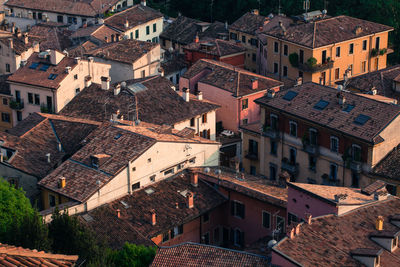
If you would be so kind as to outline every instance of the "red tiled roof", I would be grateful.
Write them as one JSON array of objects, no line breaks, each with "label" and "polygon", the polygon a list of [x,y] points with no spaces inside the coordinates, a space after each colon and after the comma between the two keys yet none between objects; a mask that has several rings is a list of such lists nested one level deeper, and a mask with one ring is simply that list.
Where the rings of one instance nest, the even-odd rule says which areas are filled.
[{"label": "red tiled roof", "polygon": [[[330,215],[318,217],[313,219],[311,224],[303,223],[300,226],[300,233],[292,239],[286,238],[273,247],[274,252],[281,253],[303,266],[361,266],[361,263],[351,257],[351,252],[357,250],[365,248],[376,251],[382,249],[380,245],[371,240],[369,236],[376,232],[375,226],[378,215],[383,216],[384,220],[383,227],[384,231],[389,231],[400,232],[399,228],[390,222],[390,217],[399,213],[400,198],[392,197],[389,200],[366,206],[340,216]],[[400,251],[398,248],[394,252],[390,252],[384,249],[381,255],[381,266],[400,266]]]},{"label": "red tiled roof", "polygon": [[241,32],[247,33],[252,35],[256,35],[256,31],[260,29],[259,28],[263,26],[267,18],[263,16],[248,12],[249,13],[246,13],[233,23],[229,26],[229,29]]},{"label": "red tiled roof", "polygon": [[159,248],[155,258],[150,266],[154,267],[161,266],[167,267],[168,266],[172,267],[177,266],[214,266],[218,267],[239,266],[253,267],[260,266],[267,266],[267,259],[262,256],[245,252],[228,249],[225,248],[207,245],[187,242],[175,246]]},{"label": "red tiled roof", "polygon": [[[156,19],[164,17],[162,13],[149,7],[139,4],[132,7],[113,15],[110,17],[104,20],[104,24],[105,24],[119,31],[124,32],[128,30]],[[127,20],[129,22],[129,26],[127,29],[124,25]]]},{"label": "red tiled roof", "polygon": [[[27,84],[31,85],[44,87],[57,90],[60,84],[68,74],[65,69],[68,65],[72,70],[78,65],[74,59],[66,56],[56,65],[51,65],[50,62],[45,62],[40,58],[38,57],[38,53],[34,53],[29,58],[26,66],[19,68],[14,74],[9,77],[8,81],[13,82]],[[30,67],[32,63],[40,63],[35,69],[31,69]],[[58,76],[54,79],[48,79],[51,74],[55,74]],[[47,65],[48,67],[46,71],[39,70],[41,67]]]},{"label": "red tiled roof", "polygon": [[[275,24],[272,26],[266,25],[266,29],[263,33],[271,36],[311,48],[316,48],[328,45],[362,37],[381,32],[390,31],[394,29],[392,27],[360,19],[342,15],[340,16],[328,18],[306,23],[295,23],[291,20],[283,19],[282,22],[285,29],[285,34],[279,24]],[[356,31],[356,27],[361,27],[361,32]]]},{"label": "red tiled roof", "polygon": [[88,55],[96,57],[103,58],[109,60],[118,61],[124,63],[132,64],[142,57],[151,52],[150,51],[159,47],[159,44],[130,39],[125,39],[127,40],[122,40],[118,42],[110,43],[105,44],[86,53]]},{"label": "red tiled roof", "polygon": [[46,24],[38,24],[33,26],[29,32],[29,36],[37,37],[40,41],[40,47],[41,51],[44,51],[50,49],[54,50],[61,51],[71,46],[71,42],[69,38],[72,32],[63,27],[54,26]]},{"label": "red tiled roof", "polygon": [[29,42],[25,43],[23,37],[18,37],[14,34],[9,33],[11,32],[1,31],[0,29],[0,42],[4,44],[4,45],[8,47],[9,45],[9,38],[13,39],[13,50],[15,54],[20,55],[24,52],[29,50],[30,48],[34,47],[35,44],[40,42],[42,40],[41,39],[35,36],[28,36],[28,41]]},{"label": "red tiled roof", "polygon": [[396,180],[400,180],[400,167],[399,169],[400,161],[400,145],[398,145],[381,160],[373,169],[371,173],[374,175],[377,175],[382,177]]},{"label": "red tiled roof", "polygon": [[196,99],[191,99],[187,102],[170,87],[174,85],[168,79],[158,76],[139,80],[131,80],[126,82],[128,88],[136,84],[145,86],[145,90],[134,93],[131,90],[122,88],[120,93],[115,96],[113,92],[114,84],[110,90],[102,90],[100,85],[94,84],[86,88],[71,100],[60,112],[60,114],[68,116],[84,118],[99,121],[107,121],[119,110],[121,115],[127,120],[136,120],[133,106],[137,98],[137,104],[139,111],[139,120],[149,123],[175,125],[173,124],[184,121],[211,111],[217,109],[218,105],[205,101],[200,101]]},{"label": "red tiled roof", "polygon": [[[282,82],[241,69],[228,64],[207,59],[201,59],[191,66],[188,70],[182,77],[190,79],[207,69],[210,72],[198,81],[200,82],[214,86],[233,93],[234,96],[242,96],[261,91],[265,91],[269,89],[274,89],[277,91],[283,84]],[[258,79],[258,85],[257,89],[252,89],[251,79]]]},{"label": "red tiled roof", "polygon": [[[255,102],[263,106],[282,111],[289,115],[301,118],[323,126],[355,137],[371,143],[376,143],[383,140],[378,134],[391,123],[390,122],[400,114],[400,107],[373,100],[362,96],[342,91],[341,93],[346,97],[345,108],[352,104],[355,107],[348,112],[345,112],[343,107],[338,102],[338,93],[337,89],[332,88],[309,82],[300,86],[294,87],[286,91],[277,92],[274,98],[269,98],[266,96],[256,100]],[[354,123],[355,119],[361,114],[370,117],[363,125]],[[319,110],[314,107],[321,99],[329,103],[323,110]],[[291,101],[285,100],[284,97],[289,92],[293,92],[298,94]]]},{"label": "red tiled roof", "polygon": [[[148,186],[131,194],[88,212],[89,216],[94,219],[90,221],[86,221],[86,224],[98,235],[107,237],[107,240],[112,247],[121,247],[125,241],[132,240],[132,236],[140,235],[142,237],[134,243],[140,243],[144,239],[150,239],[166,231],[191,221],[205,213],[224,203],[227,200],[213,188],[204,182],[199,180],[197,188],[190,184],[190,174],[185,170],[174,176]],[[192,192],[194,195],[194,208],[188,208],[186,197],[182,195],[185,190]],[[150,212],[154,208],[156,215],[156,224],[152,226]],[[117,219],[116,209],[120,209],[120,218]],[[145,189],[151,189],[155,192],[147,193]],[[120,202],[123,202],[129,206],[127,208]],[[128,231],[118,231],[122,228]],[[134,228],[136,231],[129,230]],[[178,202],[178,208],[175,207]]]},{"label": "red tiled roof", "polygon": [[243,52],[248,51],[239,43],[237,43],[232,41],[228,41],[217,39],[213,39],[215,40],[207,40],[198,42],[198,43],[194,42],[184,47],[185,50],[201,52],[204,53],[214,55],[221,57],[240,53],[245,53]]},{"label": "red tiled roof", "polygon": [[201,27],[197,25],[200,21],[190,18],[183,16],[178,16],[171,24],[166,27],[160,35],[160,38],[176,42],[180,44],[186,45],[194,41],[197,32],[201,32]]},{"label": "red tiled roof", "polygon": [[47,266],[51,267],[58,266],[62,267],[71,266],[75,266],[79,256],[73,255],[68,255],[45,253],[47,252],[21,248],[23,247],[17,247],[0,243],[0,266]]}]

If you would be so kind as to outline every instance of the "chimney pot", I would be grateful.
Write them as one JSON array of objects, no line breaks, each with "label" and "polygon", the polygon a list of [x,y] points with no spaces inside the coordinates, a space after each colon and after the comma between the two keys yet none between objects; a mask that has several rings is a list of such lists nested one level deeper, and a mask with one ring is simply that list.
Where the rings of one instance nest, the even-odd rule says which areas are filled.
[{"label": "chimney pot", "polygon": [[9,44],[9,48],[12,49],[13,49],[13,38],[9,38],[8,40]]},{"label": "chimney pot", "polygon": [[175,204],[176,209],[179,209],[179,203],[177,201]]},{"label": "chimney pot", "polygon": [[59,180],[59,188],[64,188],[66,185],[66,178],[64,177],[60,177]]},{"label": "chimney pot", "polygon": [[141,5],[146,6],[146,0],[141,0]]},{"label": "chimney pot", "polygon": [[312,215],[310,213],[306,213],[305,215],[305,219],[306,223],[310,225],[311,223]]},{"label": "chimney pot", "polygon": [[275,90],[271,89],[270,88],[267,92],[267,97],[270,98],[274,98],[275,94]]},{"label": "chimney pot", "polygon": [[25,34],[24,32],[23,37],[24,44],[28,44],[29,40],[28,38],[28,34],[26,32]]},{"label": "chimney pot", "polygon": [[198,187],[196,186],[198,186],[198,173],[193,170],[190,170],[190,179],[192,186]]},{"label": "chimney pot", "polygon": [[294,239],[295,231],[294,226],[293,228],[290,224],[288,227],[287,225],[287,229],[286,233],[287,235],[290,239]]},{"label": "chimney pot", "polygon": [[125,22],[124,26],[126,27],[124,28],[129,28],[129,22],[126,18]]},{"label": "chimney pot", "polygon": [[382,216],[378,216],[376,220],[376,230],[381,231],[383,230],[383,224],[384,220]]},{"label": "chimney pot", "polygon": [[338,104],[340,105],[344,105],[346,101],[346,98],[343,93],[339,93],[338,96]]},{"label": "chimney pot", "polygon": [[46,162],[51,163],[51,157],[50,159],[51,154],[49,153],[46,154],[47,160],[48,161]]},{"label": "chimney pot", "polygon": [[184,100],[184,101],[189,102],[190,98],[190,96],[189,89],[187,88],[183,88],[183,91],[182,96]]},{"label": "chimney pot", "polygon": [[101,89],[105,90],[109,90],[110,86],[110,78],[108,77],[102,76],[101,79]]},{"label": "chimney pot", "polygon": [[114,89],[114,96],[120,95],[119,94],[121,89],[121,85],[119,84],[117,84]]},{"label": "chimney pot", "polygon": [[198,91],[197,96],[198,101],[199,100],[203,100],[203,93],[200,91]]},{"label": "chimney pot", "polygon": [[118,209],[116,210],[117,214],[117,218],[118,218],[122,217],[120,215],[120,209]]},{"label": "chimney pot", "polygon": [[150,210],[151,219],[151,223],[153,226],[156,225],[156,213],[154,209]]},{"label": "chimney pot", "polygon": [[199,37],[198,33],[196,33],[195,42],[195,43],[199,43]]},{"label": "chimney pot", "polygon": [[295,228],[295,234],[296,236],[300,234],[300,223],[299,223],[295,226],[294,230]]},{"label": "chimney pot", "polygon": [[258,80],[259,79],[255,78],[251,80],[252,88],[254,90],[258,89]]},{"label": "chimney pot", "polygon": [[59,152],[63,151],[62,150],[62,146],[60,142],[57,142],[57,147]]},{"label": "chimney pot", "polygon": [[194,206],[193,194],[192,192],[188,192],[186,195],[187,199],[188,208],[193,208]]}]

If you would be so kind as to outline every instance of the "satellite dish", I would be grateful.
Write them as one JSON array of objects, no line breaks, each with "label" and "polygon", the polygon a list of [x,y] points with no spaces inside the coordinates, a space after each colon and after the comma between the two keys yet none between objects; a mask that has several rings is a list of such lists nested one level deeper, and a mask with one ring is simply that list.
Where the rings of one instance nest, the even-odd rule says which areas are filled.
[{"label": "satellite dish", "polygon": [[215,172],[216,175],[220,175],[222,171],[220,169],[216,169]]},{"label": "satellite dish", "polygon": [[174,51],[173,47],[171,47],[167,50],[172,53]]},{"label": "satellite dish", "polygon": [[210,169],[211,168],[208,167],[204,168],[204,172],[207,173],[211,172],[210,171]]},{"label": "satellite dish", "polygon": [[343,85],[338,85],[337,87],[338,91],[342,91],[343,89]]},{"label": "satellite dish", "polygon": [[277,241],[273,239],[271,240],[267,243],[268,248],[271,249],[276,243],[277,245]]},{"label": "satellite dish", "polygon": [[122,83],[121,81],[121,86],[122,88],[126,88],[126,82],[124,80]]}]

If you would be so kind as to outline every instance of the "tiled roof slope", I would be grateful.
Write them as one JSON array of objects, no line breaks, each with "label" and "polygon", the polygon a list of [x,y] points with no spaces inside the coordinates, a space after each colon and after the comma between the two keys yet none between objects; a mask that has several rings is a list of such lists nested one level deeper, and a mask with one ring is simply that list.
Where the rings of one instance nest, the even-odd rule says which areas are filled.
[{"label": "tiled roof slope", "polygon": [[10,89],[10,87],[8,83],[6,82],[8,78],[11,74],[6,74],[8,75],[0,75],[0,94],[6,95],[10,95],[11,94]]},{"label": "tiled roof slope", "polygon": [[161,66],[164,71],[164,75],[169,75],[188,67],[188,64],[185,59],[183,54],[174,53],[170,53],[167,49],[164,54],[164,58],[168,59],[162,62],[161,61]]},{"label": "tiled roof slope", "polygon": [[183,16],[179,16],[168,26],[167,26],[160,35],[160,38],[164,38],[164,39],[176,42],[180,44],[186,45],[194,41],[196,34],[197,33],[201,32],[201,27],[195,24],[202,22],[197,20]]},{"label": "tiled roof slope", "polygon": [[388,178],[396,180],[400,180],[400,167],[399,169],[400,161],[400,145],[396,146],[391,152],[387,154],[385,158],[384,158],[373,168],[372,173],[373,174],[386,178]]},{"label": "tiled roof slope", "polygon": [[[285,27],[285,34],[279,25],[275,24],[274,27],[268,27],[264,34],[276,37],[291,42],[311,48],[316,48],[328,45],[362,37],[381,32],[390,31],[394,29],[392,27],[360,19],[343,15],[335,17],[318,20],[314,22],[296,24],[286,20],[282,20],[283,24]],[[361,27],[361,32],[356,31],[356,27]]]},{"label": "tiled roof slope", "polygon": [[106,42],[105,38],[107,37],[107,41],[111,43],[111,35],[115,35],[115,36],[120,33],[115,30],[114,30],[106,25],[102,24],[103,25],[95,25],[87,27],[81,28],[80,28],[71,35],[70,38],[74,39],[75,38],[85,38],[93,37],[102,42]]},{"label": "tiled roof slope", "polygon": [[273,247],[273,250],[284,254],[303,266],[361,266],[361,263],[351,257],[351,251],[359,249],[379,250],[382,249],[381,260],[381,266],[400,266],[400,250],[398,249],[391,253],[370,239],[370,235],[376,232],[375,226],[378,215],[383,216],[384,220],[383,227],[384,231],[396,233],[400,230],[399,228],[390,223],[390,218],[399,214],[400,198],[393,197],[386,201],[382,201],[376,204],[363,207],[341,216],[330,215],[314,218],[310,225],[303,223],[300,226],[300,233],[292,239],[286,238]]},{"label": "tiled roof slope", "polygon": [[[189,222],[223,203],[227,200],[213,188],[204,182],[199,180],[197,188],[190,184],[190,174],[186,171],[182,171],[176,175],[151,185],[145,188],[93,210],[88,213],[94,220],[86,224],[99,235],[108,236],[108,241],[112,247],[121,247],[124,241],[131,240],[130,232],[122,231],[118,231],[123,225],[126,230],[132,228],[137,231],[132,233],[134,236],[139,233],[144,239],[150,239],[174,227]],[[186,197],[181,194],[184,190],[191,191],[194,195],[194,208],[188,208]],[[154,208],[156,215],[156,224],[152,226],[150,211]],[[146,189],[154,189],[154,193],[146,194]],[[120,210],[120,219],[116,220],[117,215],[116,210]],[[127,209],[121,202],[121,200],[128,205]],[[178,202],[178,208],[175,207]]]},{"label": "tiled roof slope", "polygon": [[170,267],[177,266],[211,266],[220,267],[237,266],[256,267],[267,266],[267,260],[265,257],[250,253],[213,246],[188,242],[169,247],[162,247],[158,249],[156,256],[150,266],[155,267],[161,266],[165,267],[170,266]]},{"label": "tiled roof slope", "polygon": [[229,32],[227,28],[226,27],[225,23],[219,22],[220,21],[215,21],[208,26],[207,29],[202,32],[199,32],[200,41],[202,39],[212,38],[210,39],[220,38],[223,36],[229,37],[228,36]]},{"label": "tiled roof slope", "polygon": [[[8,81],[44,87],[56,90],[60,85],[60,84],[68,74],[65,72],[65,68],[68,66],[74,69],[78,65],[73,58],[68,57],[64,57],[56,66],[52,65],[48,62],[43,62],[43,59],[38,57],[38,53],[34,53],[29,58],[26,66],[19,68],[14,74],[9,77]],[[51,74],[57,74],[56,78],[52,80],[48,79]],[[40,63],[35,69],[31,69],[30,67],[34,63]],[[45,71],[39,70],[46,65],[50,67]]]},{"label": "tiled roof slope", "polygon": [[[163,17],[163,14],[158,11],[153,9],[149,7],[139,4],[134,6],[116,14],[106,19],[105,19],[104,23],[109,26],[119,31],[124,32],[128,30],[156,19]],[[129,23],[129,28],[124,27],[127,20]]]},{"label": "tiled roof slope", "polygon": [[8,47],[9,45],[9,40],[7,39],[12,38],[13,40],[13,50],[15,54],[20,55],[24,52],[29,50],[28,49],[34,46],[34,44],[39,42],[40,38],[33,36],[28,36],[28,41],[29,42],[25,43],[23,37],[18,37],[14,34],[12,34],[9,32],[4,31],[0,31],[0,42],[4,44],[4,45]]},{"label": "tiled roof slope", "polygon": [[217,39],[213,39],[215,40],[210,40],[198,42],[198,43],[194,42],[184,47],[186,49],[190,51],[194,51],[201,52],[221,57],[229,55],[231,55],[239,53],[243,53],[247,50],[242,45],[232,41],[228,41]]},{"label": "tiled roof slope", "polygon": [[229,29],[242,32],[253,35],[255,35],[257,30],[264,25],[264,21],[265,22],[267,18],[263,16],[248,12],[249,13],[246,13],[233,23],[229,26]]},{"label": "tiled roof slope", "polygon": [[101,89],[100,85],[94,84],[86,88],[66,105],[60,112],[60,114],[73,117],[77,117],[99,121],[104,121],[108,120],[119,110],[121,115],[128,120],[135,120],[135,94],[137,98],[139,113],[139,119],[142,121],[157,124],[166,124],[171,125],[194,117],[218,108],[219,106],[210,102],[193,99],[186,103],[171,87],[173,85],[168,79],[158,76],[151,78],[147,78],[144,80],[137,80],[127,81],[127,87],[136,83],[136,81],[141,81],[140,85],[144,85],[147,89],[140,92],[134,93],[129,89],[121,89],[121,91],[116,97],[111,89],[107,91]]},{"label": "tiled roof slope", "polygon": [[158,46],[159,44],[130,39],[125,39],[127,40],[122,40],[118,42],[110,43],[105,44],[88,52],[87,51],[87,55],[93,56],[110,60],[118,61],[124,63],[132,64]]},{"label": "tiled roof slope", "polygon": [[[358,95],[342,91],[341,94],[345,95],[346,101],[345,108],[352,104],[355,107],[346,113],[343,108],[338,102],[338,93],[337,89],[332,88],[309,82],[288,90],[297,95],[291,101],[285,100],[284,97],[288,91],[277,92],[274,98],[269,98],[266,96],[256,100],[255,102],[270,108],[283,111],[288,114],[304,119],[323,126],[355,137],[371,143],[376,143],[382,140],[379,134],[390,122],[400,114],[400,107],[393,105],[380,102]],[[370,117],[364,125],[354,123],[354,120],[361,114]],[[322,110],[313,108],[321,99],[330,103]]]},{"label": "tiled roof slope", "polygon": [[[254,93],[258,91],[265,91],[269,89],[277,89],[284,84],[279,81],[244,70],[225,63],[215,61],[206,59],[201,59],[191,66],[188,70],[182,77],[190,79],[204,71],[210,72],[198,81],[204,83],[232,92],[233,96],[242,96]],[[258,79],[258,89],[252,89],[251,84],[251,79]],[[238,76],[240,76],[239,81],[239,87],[238,84]]]},{"label": "tiled roof slope", "polygon": [[87,0],[83,1],[67,0],[42,0],[38,1],[26,0],[8,0],[5,5],[11,7],[17,7],[27,9],[31,9],[35,10],[52,12],[64,14],[76,15],[93,17],[104,13],[112,6],[116,4],[119,0]]},{"label": "tiled roof slope", "polygon": [[400,65],[396,65],[384,69],[372,72],[367,73],[362,75],[350,78],[348,83],[347,88],[356,90],[362,93],[366,94],[370,93],[373,88],[377,90],[377,94],[383,96],[395,99],[400,102],[400,93],[395,92],[393,85],[394,81],[400,74]]},{"label": "tiled roof slope", "polygon": [[[199,173],[199,178],[203,179],[203,180],[217,184],[220,186],[225,187],[249,196],[263,201],[267,201],[274,204],[279,206],[286,207],[287,201],[287,189],[278,185],[278,183],[271,181],[267,180],[263,178],[251,175],[242,173],[237,174],[234,170],[228,168],[220,167],[207,167],[211,170],[207,173],[204,168],[191,168]],[[216,169],[222,170],[219,175],[214,174]]]},{"label": "tiled roof slope", "polygon": [[29,32],[29,36],[37,37],[40,41],[40,48],[42,52],[49,49],[53,50],[62,51],[67,48],[71,46],[71,41],[69,38],[72,32],[63,27],[52,26],[47,24],[38,24],[33,26]]},{"label": "tiled roof slope", "polygon": [[[56,165],[63,160],[63,158],[74,153],[79,147],[79,143],[92,131],[98,127],[98,123],[92,122],[60,116],[56,116],[34,113],[19,124],[18,127],[12,129],[7,133],[1,133],[2,146],[16,151],[14,155],[6,163],[17,169],[40,178],[44,177],[53,170]],[[46,153],[50,153],[51,162],[48,163]],[[58,142],[61,141],[62,151],[58,151]]]},{"label": "tiled roof slope", "polygon": [[98,48],[98,45],[94,43],[90,40],[88,40],[80,45],[66,49],[70,57],[83,57],[90,51],[96,48]]},{"label": "tiled roof slope", "polygon": [[67,255],[46,253],[42,251],[33,250],[0,243],[0,265],[5,266],[47,266],[51,267],[58,266],[62,267],[71,266],[75,266],[79,256],[73,255]]}]

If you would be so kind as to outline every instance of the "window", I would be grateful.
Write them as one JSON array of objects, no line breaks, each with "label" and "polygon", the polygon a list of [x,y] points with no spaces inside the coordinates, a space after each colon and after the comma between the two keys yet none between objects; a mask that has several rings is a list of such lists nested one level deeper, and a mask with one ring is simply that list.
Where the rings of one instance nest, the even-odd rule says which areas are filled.
[{"label": "window", "polygon": [[217,245],[220,243],[220,227],[216,227],[218,228],[215,228],[213,232],[213,236],[214,244],[218,244]]},{"label": "window", "polygon": [[290,121],[289,124],[290,127],[289,134],[294,137],[297,137],[297,123],[292,121]]},{"label": "window", "polygon": [[80,90],[80,88],[76,88],[75,91],[76,94],[79,94]]},{"label": "window", "polygon": [[230,39],[233,40],[237,40],[237,38],[238,38],[236,33],[231,32],[230,35]]},{"label": "window", "polygon": [[191,118],[190,122],[190,126],[193,127],[195,126],[195,118]]},{"label": "window", "polygon": [[367,40],[363,40],[362,47],[362,48],[364,51],[367,50]]},{"label": "window", "polygon": [[150,33],[150,26],[146,26],[146,35],[149,35]]},{"label": "window", "polygon": [[254,52],[252,55],[252,61],[255,62],[256,62],[256,55]]},{"label": "window", "polygon": [[59,23],[63,23],[63,16],[62,15],[58,15],[57,18],[57,22]]},{"label": "window", "polygon": [[155,22],[153,25],[153,33],[157,31],[157,25]]},{"label": "window", "polygon": [[164,172],[164,176],[166,176],[170,174],[173,174],[174,172],[174,168],[172,168]]},{"label": "window", "polygon": [[145,70],[142,70],[141,73],[141,77],[144,78],[145,78]]},{"label": "window", "polygon": [[295,215],[291,213],[288,213],[288,225],[291,225],[292,222],[296,223],[297,221],[298,223],[298,217]]},{"label": "window", "polygon": [[17,111],[17,121],[22,121],[22,112],[21,111]]},{"label": "window", "polygon": [[231,215],[239,218],[244,219],[245,217],[245,207],[243,203],[236,201],[231,201]]},{"label": "window", "polygon": [[206,113],[202,115],[202,123],[207,123],[207,114]]},{"label": "window", "polygon": [[291,165],[292,163],[292,165],[296,164],[297,149],[293,147],[290,147],[289,152],[289,161]]},{"label": "window", "polygon": [[258,142],[254,140],[250,139],[249,140],[249,145],[248,152],[249,154],[258,156]]},{"label": "window", "polygon": [[375,58],[374,63],[374,69],[377,70],[379,69],[379,58]]},{"label": "window", "polygon": [[279,52],[279,46],[278,42],[274,42],[274,52],[277,53]]},{"label": "window", "polygon": [[156,178],[156,175],[151,175],[149,178],[149,179],[151,182],[155,182]]},{"label": "window", "polygon": [[242,120],[242,125],[244,125],[248,124],[248,119],[247,118]]},{"label": "window", "polygon": [[270,126],[272,130],[278,130],[278,116],[274,114],[271,114],[270,117]]},{"label": "window", "polygon": [[247,37],[243,36],[242,36],[241,40],[242,38],[242,43],[246,43],[246,38]]},{"label": "window", "polygon": [[130,39],[133,39],[133,32],[130,32]]},{"label": "window", "polygon": [[191,158],[189,161],[189,163],[194,164],[196,162],[196,158],[194,157],[195,158]]},{"label": "window", "polygon": [[354,45],[352,42],[349,46],[349,54],[353,54],[354,52]]},{"label": "window", "polygon": [[250,44],[253,46],[258,47],[258,40],[253,38],[250,39]]},{"label": "window", "polygon": [[203,217],[203,223],[205,223],[209,221],[209,213],[208,212],[204,214]]},{"label": "window", "polygon": [[8,113],[3,112],[1,113],[2,117],[2,121],[4,122],[8,122],[9,124],[10,120],[10,114]]},{"label": "window", "polygon": [[169,231],[168,231],[164,233],[163,232],[162,242],[165,242],[169,240]]},{"label": "window", "polygon": [[284,49],[284,53],[283,51],[284,56],[288,56],[288,45],[285,44],[283,47]]},{"label": "window", "polygon": [[270,162],[269,168],[270,176],[270,180],[274,181],[276,180],[277,170],[277,166],[275,164],[271,163]]},{"label": "window", "polygon": [[304,51],[300,49],[299,52],[299,61],[300,63],[304,63]]},{"label": "window", "polygon": [[301,71],[298,72],[298,77],[303,78],[303,72]]},{"label": "window", "polygon": [[378,51],[380,48],[380,37],[376,37],[375,43],[375,47]]},{"label": "window", "polygon": [[338,168],[336,164],[332,163],[330,165],[330,173],[329,178],[332,180],[336,181],[337,179],[337,168]]},{"label": "window", "polygon": [[7,63],[5,64],[6,68],[6,72],[11,72],[10,69],[10,64]]},{"label": "window", "polygon": [[392,249],[396,248],[398,245],[398,237],[396,237],[392,239]]},{"label": "window", "polygon": [[252,165],[250,167],[250,174],[252,175],[256,175],[256,167]]},{"label": "window", "polygon": [[283,76],[286,77],[288,76],[288,67],[287,66],[283,66]]},{"label": "window", "polygon": [[35,105],[40,105],[40,95],[38,94],[34,94]]},{"label": "window", "polygon": [[248,99],[243,99],[242,102],[242,110],[244,110],[248,108]]},{"label": "window", "polygon": [[28,93],[28,103],[33,104],[33,94],[32,93]]},{"label": "window", "polygon": [[335,80],[338,80],[340,77],[340,70],[341,69],[337,68],[335,70]]},{"label": "window", "polygon": [[336,57],[340,57],[341,48],[340,47],[336,47]]},{"label": "window", "polygon": [[139,37],[139,29],[136,29],[135,32],[135,39],[138,39]]},{"label": "window", "polygon": [[2,99],[3,105],[8,105],[8,99],[7,98],[4,98]]},{"label": "window", "polygon": [[352,187],[358,188],[359,186],[360,174],[356,172],[353,172],[351,173],[352,177]]},{"label": "window", "polygon": [[270,142],[271,149],[270,150],[270,154],[275,155],[277,155],[277,142],[271,139]]},{"label": "window", "polygon": [[74,77],[75,80],[79,79],[78,78],[78,74],[75,74]]},{"label": "window", "polygon": [[42,13],[37,13],[38,20],[42,20],[43,18]]},{"label": "window", "polygon": [[238,229],[235,229],[234,232],[234,244],[235,246],[239,246],[239,247],[243,246],[244,242],[244,233]]},{"label": "window", "polygon": [[282,233],[283,232],[285,228],[285,218],[284,218],[280,216],[276,216],[276,227],[279,231],[280,229]]},{"label": "window", "polygon": [[322,52],[322,63],[326,63],[327,59],[327,52],[328,51],[324,50]]},{"label": "window", "polygon": [[316,146],[318,142],[318,134],[316,129],[309,129],[309,141],[310,145],[312,145]]},{"label": "window", "polygon": [[309,155],[309,169],[313,171],[317,170],[316,169],[316,157]]},{"label": "window", "polygon": [[56,206],[56,197],[54,195],[50,194],[49,195],[49,206],[52,207]]},{"label": "window", "polygon": [[355,161],[360,162],[361,160],[361,147],[357,145],[353,144],[352,147],[352,159]]},{"label": "window", "polygon": [[138,183],[132,184],[132,191],[134,191],[140,188],[140,182],[136,182]]},{"label": "window", "polygon": [[265,228],[270,229],[271,227],[271,214],[269,212],[263,211],[262,212],[262,226]]},{"label": "window", "polygon": [[278,63],[274,63],[274,68],[273,72],[274,74],[278,74],[278,71],[279,67]]},{"label": "window", "polygon": [[330,150],[333,152],[338,153],[339,143],[339,139],[337,137],[331,136],[330,139]]}]

